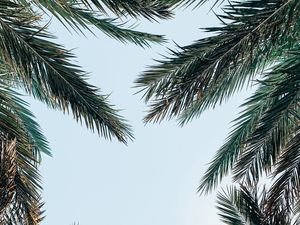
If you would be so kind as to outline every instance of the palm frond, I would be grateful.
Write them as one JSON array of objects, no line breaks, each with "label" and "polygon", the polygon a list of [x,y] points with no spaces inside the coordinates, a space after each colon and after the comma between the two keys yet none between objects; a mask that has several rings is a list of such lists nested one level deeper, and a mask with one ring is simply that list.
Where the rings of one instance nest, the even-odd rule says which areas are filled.
[{"label": "palm frond", "polygon": [[[15,140],[9,142],[9,141],[6,142],[2,141],[0,161],[1,165],[1,177],[0,175],[1,181],[0,180],[1,186],[1,196],[0,211],[0,215],[2,215],[4,211],[5,211],[12,200],[12,199],[14,195],[14,188],[15,190],[14,179],[17,171],[16,164],[16,139],[13,139]],[[0,216],[1,219],[4,216]]]},{"label": "palm frond", "polygon": [[[174,1],[164,0],[160,1],[154,0],[146,0],[142,1],[138,0],[102,0],[100,1],[96,0],[92,0],[92,4],[105,13],[105,7],[118,16],[124,16],[128,15],[132,17],[139,17],[141,16],[149,20],[155,20],[156,18],[163,19],[169,19],[172,15],[170,9],[173,5],[177,3],[178,0]],[[78,2],[82,2],[88,5],[92,5],[86,0],[81,0]]]},{"label": "palm frond", "polygon": [[219,215],[221,216],[223,222],[230,225],[242,225],[249,224],[258,225],[262,225],[265,218],[258,201],[257,192],[255,187],[251,187],[251,191],[247,188],[241,184],[240,189],[232,186],[222,193],[219,192],[217,196],[217,207],[220,211]]},{"label": "palm frond", "polygon": [[264,219],[265,221],[265,216],[262,211],[259,202],[259,200],[256,186],[251,186],[250,188],[242,185],[240,185],[240,191],[239,189],[240,196],[240,200],[239,205],[240,211],[244,216],[248,224],[256,224],[258,225],[263,224]]},{"label": "palm frond", "polygon": [[19,140],[28,140],[27,147],[37,150],[34,152],[39,155],[42,152],[48,155],[51,155],[47,140],[43,134],[42,134],[40,126],[36,123],[34,119],[34,115],[27,109],[28,105],[26,102],[19,98],[18,94],[8,88],[0,81],[0,116],[1,120],[0,127],[0,132],[6,135],[17,138]]},{"label": "palm frond", "polygon": [[249,182],[257,180],[258,177],[263,171],[270,172],[270,167],[274,165],[282,149],[290,138],[293,133],[299,119],[298,116],[298,77],[296,71],[297,66],[298,50],[290,52],[289,58],[281,62],[269,73],[265,74],[265,80],[261,82],[259,87],[252,97],[242,106],[246,108],[240,116],[235,121],[235,128],[228,137],[225,144],[220,148],[202,180],[199,190],[206,192],[213,189],[223,177],[227,174],[229,170],[235,168],[235,179],[245,179]]},{"label": "palm frond", "polygon": [[106,97],[99,94],[99,90],[85,81],[86,77],[79,67],[69,62],[74,56],[61,46],[47,40],[53,37],[42,28],[38,26],[32,16],[24,7],[8,1],[1,1],[0,14],[0,51],[1,57],[4,63],[10,65],[15,71],[15,75],[28,93],[33,94],[33,96],[47,103],[51,106],[58,107],[64,112],[72,111],[75,119],[81,122],[83,119],[87,127],[109,139],[113,136],[126,144],[127,138],[132,139],[131,129],[112,107],[107,101]]},{"label": "palm frond", "polygon": [[279,209],[274,207],[270,212],[266,206],[268,203],[269,198],[268,192],[270,191],[265,188],[258,193],[258,186],[246,186],[240,185],[240,188],[232,187],[228,188],[226,192],[218,193],[218,203],[217,207],[220,211],[220,214],[223,221],[224,222],[231,225],[249,224],[254,225],[290,225],[293,219],[294,219],[294,215],[291,211],[287,211],[286,205],[282,205]]},{"label": "palm frond", "polygon": [[122,42],[130,42],[143,47],[148,46],[150,42],[157,43],[161,43],[165,41],[164,37],[161,35],[156,35],[137,31],[124,27],[125,23],[118,23],[118,19],[105,18],[98,12],[94,9],[85,4],[80,1],[47,1],[40,0],[36,2],[37,6],[42,6],[48,10],[65,25],[68,25],[79,32],[83,33],[82,27],[83,28],[93,33],[92,29],[89,27],[93,26],[104,32],[106,35]]},{"label": "palm frond", "polygon": [[240,196],[238,192],[235,188],[231,187],[233,188],[228,189],[222,193],[219,192],[217,196],[217,208],[220,212],[218,213],[221,218],[222,222],[229,225],[245,225],[246,223],[245,219],[241,213],[240,214],[240,210],[238,202],[240,202]]},{"label": "palm frond", "polygon": [[300,2],[295,0],[271,0],[265,1],[255,0],[237,1],[224,8],[224,15],[218,16],[225,21],[223,26],[206,29],[216,35],[199,40],[193,44],[182,48],[179,52],[172,51],[172,56],[160,61],[158,65],[150,67],[148,71],[144,72],[136,82],[137,86],[144,92],[144,98],[146,102],[150,102],[150,110],[145,118],[145,122],[154,121],[159,121],[164,118],[182,115],[181,123],[185,123],[195,116],[199,115],[204,110],[224,101],[245,85],[249,85],[256,74],[263,71],[265,67],[275,59],[281,56],[286,50],[295,45],[296,38],[299,34],[299,14]]},{"label": "palm frond", "polygon": [[[165,2],[171,3],[171,4],[176,6],[174,7],[188,7],[194,5],[194,9],[195,8],[199,7],[208,2],[210,1],[208,0],[165,0]],[[226,0],[214,0],[212,8],[218,5],[218,4],[220,5]]]},{"label": "palm frond", "polygon": [[246,146],[246,142],[254,131],[262,114],[268,107],[270,103],[270,98],[266,97],[266,93],[270,93],[274,87],[267,85],[261,85],[257,90],[241,107],[245,108],[241,113],[239,117],[233,121],[234,123],[234,128],[229,135],[226,140],[222,147],[218,150],[214,158],[211,162],[210,165],[202,179],[198,191],[202,193],[205,192],[207,193],[217,187],[218,183],[224,178],[233,167],[234,164],[238,158],[242,151]]},{"label": "palm frond", "polygon": [[[277,77],[276,80],[272,80],[265,83],[265,85],[271,85],[275,87],[274,91],[267,96],[272,99],[269,109],[263,113],[257,127],[246,142],[246,148],[241,157],[237,161],[235,168],[235,179],[241,179],[247,177],[252,173],[257,175],[261,171],[270,169],[276,162],[283,149],[291,137],[293,136],[299,122],[299,114],[300,110],[298,101],[300,93],[300,80],[297,72],[300,71],[300,64],[298,60],[299,56],[299,48],[292,52],[289,57],[277,66],[274,69],[267,77]],[[257,171],[250,171],[255,167],[259,167]]]},{"label": "palm frond", "polygon": [[276,170],[274,171],[274,175],[275,179],[270,189],[269,194],[269,200],[267,206],[269,211],[273,210],[277,207],[281,207],[283,204],[288,206],[289,210],[292,211],[298,203],[299,205],[300,195],[299,196],[300,190],[299,178],[300,168],[300,138],[299,127],[296,128],[295,135],[288,143],[285,147],[276,164]]},{"label": "palm frond", "polygon": [[[28,168],[24,169],[29,164],[22,164],[18,155],[19,148],[19,144],[16,138],[12,140],[7,139],[9,136],[4,137],[2,134],[1,139],[1,155],[0,159],[1,171],[1,187],[0,220],[1,224],[13,224],[36,225],[43,219],[42,215],[43,211],[41,210],[42,204],[40,201],[39,194],[34,184],[31,179],[28,179],[28,175],[33,176],[35,174],[25,174],[29,172]],[[36,166],[30,165],[35,167],[34,171],[36,170]]]}]

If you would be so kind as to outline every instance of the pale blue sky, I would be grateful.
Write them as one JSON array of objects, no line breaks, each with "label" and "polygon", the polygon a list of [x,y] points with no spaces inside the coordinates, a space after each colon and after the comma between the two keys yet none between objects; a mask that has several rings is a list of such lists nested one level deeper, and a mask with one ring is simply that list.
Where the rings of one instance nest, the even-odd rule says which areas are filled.
[{"label": "pale blue sky", "polygon": [[31,101],[31,108],[49,141],[53,154],[53,158],[44,157],[41,169],[44,190],[43,195],[47,217],[42,224],[46,225],[61,224],[68,225],[75,221],[83,225],[197,225],[203,224],[208,225],[220,224],[215,208],[215,195],[200,196],[195,192],[201,176],[218,147],[222,144],[230,128],[229,122],[234,118],[238,111],[237,107],[245,97],[247,93],[242,93],[235,97],[227,104],[212,111],[204,113],[202,117],[180,129],[175,120],[144,126],[142,119],[145,114],[146,106],[140,99],[142,95],[133,95],[137,90],[132,88],[133,82],[141,71],[153,63],[152,59],[166,52],[166,46],[173,46],[172,40],[181,45],[189,44],[193,41],[206,35],[199,28],[219,24],[213,13],[209,13],[209,4],[196,10],[177,10],[176,17],[172,20],[154,24],[146,22],[139,25],[140,30],[162,34],[166,34],[171,41],[165,46],[154,45],[151,49],[143,49],[130,44],[125,45],[109,38],[97,31],[97,38],[87,34],[87,38],[68,33],[62,26],[54,22],[51,28],[59,37],[59,42],[64,44],[68,49],[76,48],[74,52],[78,55],[77,62],[87,71],[91,72],[90,82],[95,85],[101,87],[103,93],[111,93],[110,101],[119,108],[124,109],[122,113],[133,127],[136,140],[126,146],[114,140],[111,142],[97,136],[75,122],[72,117],[49,109],[44,105],[35,101]]}]

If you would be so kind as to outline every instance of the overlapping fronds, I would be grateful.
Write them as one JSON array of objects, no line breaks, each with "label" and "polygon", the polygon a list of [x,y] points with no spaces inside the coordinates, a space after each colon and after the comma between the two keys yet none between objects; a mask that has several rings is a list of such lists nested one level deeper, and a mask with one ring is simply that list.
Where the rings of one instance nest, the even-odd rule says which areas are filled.
[{"label": "overlapping fronds", "polygon": [[[77,31],[84,33],[81,27],[92,32],[92,25],[102,31],[109,36],[123,42],[131,42],[140,46],[149,46],[149,43],[160,43],[166,41],[162,35],[156,35],[137,31],[124,27],[124,22],[118,22],[118,19],[108,18],[102,15],[104,13],[99,12],[91,6],[81,1],[48,1],[38,0],[40,1],[35,1],[37,6],[42,6],[46,9],[50,11],[52,15],[56,16],[63,24],[68,25]],[[124,4],[121,1],[120,4]]]},{"label": "overlapping fronds", "polygon": [[199,190],[206,192],[213,189],[224,176],[232,169],[235,179],[240,181],[255,182],[259,179],[260,175],[264,172],[268,174],[273,171],[275,165],[281,155],[287,144],[294,135],[299,122],[299,84],[300,78],[297,71],[300,70],[299,57],[299,49],[297,46],[295,50],[290,52],[289,57],[281,62],[265,75],[264,80],[260,84],[256,92],[242,106],[245,108],[241,115],[235,120],[235,127],[227,139],[225,143],[218,151],[214,159],[210,165],[202,180]]},{"label": "overlapping fronds", "polygon": [[[191,1],[187,0],[127,0],[123,1],[117,0],[95,0],[91,1],[83,0],[65,0],[61,1],[43,0],[36,0],[32,1],[24,0],[20,0],[24,6],[31,7],[31,3],[40,8],[45,12],[49,12],[61,21],[64,25],[68,25],[77,31],[83,33],[82,27],[83,28],[92,32],[91,25],[99,29],[109,36],[123,42],[131,42],[141,46],[149,46],[149,42],[160,43],[166,41],[162,35],[157,35],[136,31],[133,29],[125,27],[128,17],[135,18],[143,17],[151,21],[159,19],[168,19],[172,17],[174,8],[180,5],[193,3],[195,0]],[[107,16],[112,14],[115,18],[107,17]]]},{"label": "overlapping fronds", "polygon": [[0,184],[1,199],[0,206],[0,214],[1,224],[24,224],[28,225],[35,224],[39,224],[42,218],[42,204],[40,197],[41,185],[39,172],[37,167],[40,161],[40,151],[49,154],[48,145],[37,124],[34,122],[32,114],[25,107],[26,103],[16,96],[16,94],[5,87],[1,87],[0,94],[0,144],[1,142],[0,160],[1,167]]},{"label": "overlapping fronds", "polygon": [[159,121],[165,117],[169,118],[180,115],[182,125],[206,109],[224,101],[245,85],[249,85],[256,74],[263,71],[269,63],[282,56],[286,50],[295,45],[295,41],[299,34],[299,25],[300,3],[296,0],[269,0],[265,1],[255,0],[249,1],[236,1],[224,8],[224,14],[218,16],[223,22],[223,26],[207,28],[206,31],[214,33],[213,36],[199,40],[189,46],[181,47],[180,51],[172,51],[172,56],[160,61],[157,65],[152,66],[137,79],[136,83],[144,93],[144,100],[150,104],[150,110],[144,122]]},{"label": "overlapping fronds", "polygon": [[274,209],[271,214],[269,210],[266,206],[268,203],[268,190],[264,189],[258,194],[255,186],[250,187],[241,185],[239,189],[235,187],[231,187],[222,193],[218,193],[217,200],[217,207],[220,211],[219,215],[221,216],[222,221],[229,225],[291,225],[293,220],[294,220],[295,214],[288,210],[285,204],[280,206],[282,207]]},{"label": "overlapping fronds", "polygon": [[[217,27],[209,28],[205,30],[214,34],[210,37],[201,39],[186,47],[181,47],[180,51],[172,51],[172,56],[160,61],[140,76],[136,83],[144,92],[143,98],[150,104],[150,111],[145,118],[145,122],[160,120],[179,116],[181,125],[199,115],[205,110],[225,101],[244,86],[258,84],[258,90],[242,105],[245,109],[235,121],[234,129],[230,134],[225,143],[219,150],[204,176],[199,188],[200,192],[207,192],[215,188],[225,175],[232,169],[235,180],[253,185],[257,183],[262,173],[270,174],[273,170],[285,147],[294,135],[299,121],[298,94],[299,51],[298,42],[300,35],[300,2],[295,0],[269,0],[265,1],[255,0],[235,1],[224,7],[224,14],[218,16],[224,25]],[[258,74],[264,74],[261,81],[257,81]],[[271,67],[271,72],[264,71]]]},{"label": "overlapping fronds", "polygon": [[[141,16],[150,20],[154,20],[156,18],[164,19],[169,18],[173,14],[170,10],[173,5],[177,3],[178,0],[174,1],[162,0],[163,1],[151,0],[146,0],[142,1],[138,0],[122,0],[124,1],[118,0],[94,0],[90,1],[84,0],[78,0],[77,3],[82,3],[92,10],[94,6],[103,12],[103,13],[107,13],[106,9],[109,9],[113,13],[118,16],[124,16],[128,15],[132,17],[139,17]],[[69,1],[64,1],[67,2]]]},{"label": "overlapping fronds", "polygon": [[[262,167],[262,169],[270,168],[276,161],[289,140],[295,135],[295,131],[298,125],[300,108],[299,107],[300,81],[299,70],[300,72],[299,53],[298,47],[297,50],[291,53],[290,57],[280,64],[268,75],[271,79],[267,81],[264,85],[274,86],[275,88],[273,92],[266,96],[272,100],[269,106],[269,109],[264,112],[256,128],[249,138],[246,143],[247,146],[237,163],[235,170],[235,177],[239,179],[249,173],[249,167],[251,168],[250,164],[253,164],[253,159],[259,157],[258,167]],[[269,166],[265,167],[264,163],[270,164]]]},{"label": "overlapping fronds", "polygon": [[217,198],[217,208],[220,212],[218,213],[221,218],[222,222],[226,224],[230,224],[243,225],[245,224],[245,218],[242,218],[244,217],[240,215],[240,209],[239,204],[240,200],[240,196],[236,189],[232,188],[228,188],[226,192],[225,191],[218,193]]},{"label": "overlapping fronds", "polygon": [[124,143],[133,138],[130,127],[113,106],[108,103],[107,96],[101,94],[99,89],[87,82],[86,73],[78,66],[72,63],[75,55],[54,41],[55,37],[48,32],[48,27],[51,23],[45,15],[54,16],[67,27],[83,33],[85,29],[92,32],[93,27],[99,29],[109,36],[123,42],[131,42],[142,47],[149,46],[149,42],[160,43],[164,41],[163,36],[136,31],[126,24],[128,17],[134,18],[143,17],[151,21],[159,19],[169,19],[172,15],[172,10],[183,2],[182,0],[165,0],[161,1],[151,0],[142,1],[138,0],[123,1],[115,0],[64,0],[60,1],[44,0],[1,0],[0,5],[0,148],[0,198],[0,223],[10,225],[19,224],[30,225],[39,224],[42,219],[41,184],[38,168],[42,152],[50,155],[48,144],[33,116],[27,108],[27,103],[21,100],[19,95],[15,91],[20,88],[29,94],[45,103],[49,106],[67,113],[72,112],[75,119],[100,135],[110,139],[114,137]]},{"label": "overlapping fronds", "polygon": [[298,126],[296,134],[289,142],[283,152],[278,161],[276,171],[275,169],[274,175],[276,178],[273,183],[270,189],[269,194],[269,201],[267,205],[269,211],[271,212],[282,206],[282,202],[289,207],[290,211],[294,210],[294,207],[298,205],[300,199],[299,171],[300,162],[299,159],[299,142],[300,144],[299,137],[300,139],[299,132],[299,128]]},{"label": "overlapping fronds", "polygon": [[222,178],[228,174],[229,170],[231,170],[235,162],[240,154],[242,149],[246,146],[245,143],[250,136],[259,120],[262,114],[267,108],[270,103],[270,99],[264,95],[274,89],[272,86],[263,86],[256,91],[256,92],[247,102],[242,105],[242,107],[246,107],[240,116],[234,121],[235,125],[234,124],[235,129],[231,132],[223,146],[218,150],[214,158],[206,172],[203,178],[199,187],[199,191],[203,192],[207,192],[215,188],[222,179]]},{"label": "overlapping fronds", "polygon": [[26,11],[24,7],[8,1],[1,1],[0,14],[0,52],[3,63],[8,65],[13,68],[19,84],[23,86],[28,93],[54,107],[59,107],[63,112],[72,110],[75,120],[84,121],[87,127],[97,132],[107,138],[116,137],[122,142],[126,142],[127,138],[132,138],[131,132],[128,126],[112,107],[108,104],[105,96],[100,95],[98,89],[86,82],[86,78],[80,68],[70,62],[74,56],[61,46],[48,40],[53,37],[42,28],[38,26],[33,18],[31,13]]},{"label": "overlapping fronds", "polygon": [[265,220],[264,215],[260,207],[257,196],[256,191],[250,191],[242,185],[239,189],[233,187],[227,188],[227,191],[219,192],[217,196],[217,207],[219,211],[219,215],[224,223],[231,225],[235,224],[238,225],[253,224],[258,225],[262,225],[264,220]]}]

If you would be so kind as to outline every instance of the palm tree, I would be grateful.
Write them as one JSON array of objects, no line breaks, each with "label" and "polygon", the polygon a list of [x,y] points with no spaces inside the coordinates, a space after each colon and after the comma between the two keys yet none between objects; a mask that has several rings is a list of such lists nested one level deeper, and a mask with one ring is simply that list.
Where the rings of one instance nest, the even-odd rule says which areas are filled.
[{"label": "palm tree", "polygon": [[206,193],[216,188],[224,176],[231,172],[235,182],[241,183],[250,187],[254,187],[262,176],[272,176],[275,180],[270,190],[273,194],[269,199],[276,205],[280,205],[280,200],[284,195],[291,206],[299,204],[300,141],[299,137],[300,111],[299,105],[300,89],[300,48],[299,44],[300,30],[300,2],[296,0],[246,0],[244,1],[229,1],[229,5],[223,6],[223,14],[217,16],[222,25],[218,27],[205,28],[211,33],[211,37],[203,38],[190,45],[182,47],[177,51],[172,51],[170,56],[151,67],[140,76],[136,82],[144,93],[143,97],[150,106],[149,112],[144,119],[145,122],[156,122],[166,118],[178,117],[180,125],[184,125],[207,109],[223,103],[235,93],[246,87],[255,86],[257,91],[242,105],[243,110],[235,121],[235,125],[224,144],[217,152],[202,180],[198,191]]},{"label": "palm tree", "polygon": [[[50,155],[48,144],[32,114],[28,109],[28,105],[21,97],[17,90],[22,90],[52,108],[60,110],[65,113],[71,112],[76,120],[85,124],[88,128],[109,139],[115,138],[124,143],[133,138],[131,128],[108,101],[107,96],[100,94],[100,90],[86,81],[85,73],[79,66],[72,63],[74,55],[62,46],[54,42],[55,37],[47,31],[48,27],[51,23],[51,16],[54,16],[68,28],[79,32],[92,31],[91,26],[96,27],[109,36],[123,42],[131,42],[143,47],[153,43],[164,43],[164,36],[140,32],[127,28],[124,19],[131,17],[136,18],[143,17],[149,20],[166,19],[172,16],[172,8],[180,4],[181,0],[165,0],[161,1],[151,0],[142,1],[136,0],[91,0],[64,0],[60,1],[44,0],[0,0],[0,145],[0,224],[19,224],[30,225],[38,224],[43,218],[42,202],[40,196],[41,189],[40,176],[38,169],[42,153]],[[115,18],[108,17],[108,13],[115,16]]]}]

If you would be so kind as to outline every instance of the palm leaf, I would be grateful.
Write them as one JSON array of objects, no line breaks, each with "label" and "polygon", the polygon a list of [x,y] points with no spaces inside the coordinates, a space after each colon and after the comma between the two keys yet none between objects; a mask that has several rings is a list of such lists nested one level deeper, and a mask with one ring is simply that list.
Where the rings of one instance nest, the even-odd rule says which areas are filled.
[{"label": "palm leaf", "polygon": [[0,209],[1,219],[5,220],[4,224],[38,224],[41,219],[41,208],[42,204],[40,201],[41,179],[37,167],[40,161],[40,155],[42,151],[49,153],[47,143],[40,132],[37,125],[33,122],[32,115],[24,106],[25,102],[18,98],[15,93],[3,86],[0,90],[0,127],[1,157],[1,198],[2,200]]},{"label": "palm leaf", "polygon": [[71,110],[76,120],[80,121],[84,120],[86,126],[92,130],[96,130],[100,134],[107,138],[116,137],[121,141],[126,143],[127,138],[132,138],[131,130],[125,122],[107,102],[106,97],[99,94],[98,89],[86,82],[84,74],[78,66],[73,65],[70,61],[74,56],[61,46],[47,40],[53,37],[40,27],[36,25],[36,21],[32,19],[32,15],[22,6],[6,1],[1,1],[2,7],[0,7],[0,53],[3,61],[15,70],[15,74],[27,92],[32,94],[37,98],[47,103],[51,106],[58,107],[64,112]]},{"label": "palm leaf", "polygon": [[245,218],[241,215],[240,210],[237,203],[240,201],[240,196],[236,189],[232,188],[227,190],[227,192],[223,191],[223,193],[218,193],[217,198],[217,208],[220,212],[218,213],[221,218],[222,222],[226,224],[233,225],[245,225]]},{"label": "palm leaf", "polygon": [[[247,147],[238,161],[235,170],[235,178],[238,179],[249,176],[249,173],[255,174],[259,174],[260,171],[270,168],[277,160],[283,148],[294,134],[296,128],[299,121],[299,115],[300,109],[298,105],[300,90],[298,71],[300,70],[300,64],[298,63],[299,53],[299,49],[297,49],[285,60],[276,67],[268,76],[277,76],[277,80],[265,83],[265,85],[275,86],[275,90],[267,96],[273,99],[272,104],[270,104],[270,108],[263,113],[258,125],[247,141],[246,143]],[[262,167],[257,171],[249,172],[252,170],[253,164],[257,167]],[[267,160],[257,160],[254,158],[264,158],[267,157]],[[269,164],[266,168],[263,161],[267,162]]]},{"label": "palm leaf", "polygon": [[262,225],[264,220],[264,215],[260,207],[257,196],[256,189],[253,187],[251,193],[246,187],[241,185],[239,189],[233,187],[227,188],[227,191],[222,193],[219,192],[217,196],[217,207],[220,212],[219,214],[223,222],[230,225],[243,225],[247,224],[258,225]]},{"label": "palm leaf", "polygon": [[298,126],[295,132],[293,133],[297,134],[288,142],[278,160],[274,174],[275,179],[270,189],[269,193],[269,200],[267,206],[269,211],[270,211],[277,207],[278,209],[283,203],[287,205],[290,211],[294,210],[294,208],[299,203],[300,197],[299,193],[300,193],[299,177],[300,167],[300,153],[299,149],[300,139],[299,127]]},{"label": "palm leaf", "polygon": [[[280,208],[275,208],[275,207],[271,210],[267,207],[269,199],[269,192],[271,191],[264,188],[260,191],[257,186],[245,186],[241,185],[239,189],[235,187],[228,188],[226,192],[220,193],[218,195],[218,203],[217,207],[220,211],[221,217],[225,223],[232,225],[236,224],[261,225],[288,225],[292,224],[292,220],[296,220],[295,214],[287,209],[286,205],[282,204]],[[258,190],[260,192],[258,195]]]},{"label": "palm leaf", "polygon": [[81,1],[63,1],[59,2],[55,1],[45,1],[41,0],[36,2],[36,5],[40,7],[42,6],[48,10],[64,24],[68,24],[70,26],[75,30],[77,30],[83,33],[83,31],[81,28],[88,30],[93,33],[89,26],[94,26],[109,36],[113,38],[122,42],[131,42],[142,47],[149,46],[149,42],[160,43],[166,41],[162,35],[156,35],[143,32],[134,31],[133,29],[124,28],[124,23],[117,23],[118,19],[102,18],[101,14],[94,9],[89,7],[85,4],[81,3]]},{"label": "palm leaf", "polygon": [[150,102],[150,110],[148,114],[145,118],[145,122],[154,121],[158,121],[166,117],[170,118],[182,114],[181,123],[186,122],[206,109],[224,101],[244,86],[250,83],[254,75],[264,70],[265,67],[275,59],[281,56],[284,51],[295,45],[295,39],[299,34],[299,23],[298,16],[300,6],[299,1],[294,0],[276,1],[278,0],[258,1],[238,1],[224,8],[225,14],[218,16],[225,21],[223,27],[209,28],[206,31],[217,33],[216,35],[199,40],[193,44],[182,48],[177,52],[173,51],[171,56],[165,60],[159,61],[158,65],[150,67],[136,82],[138,87],[144,91],[144,98],[146,102]]},{"label": "palm leaf", "polygon": [[246,142],[254,131],[262,114],[268,107],[271,101],[271,98],[266,97],[266,93],[273,91],[273,86],[261,85],[257,90],[241,107],[245,108],[241,113],[239,117],[233,121],[234,123],[234,128],[229,135],[226,140],[222,147],[218,150],[214,158],[211,162],[209,167],[202,178],[201,183],[198,189],[201,192],[208,192],[217,187],[218,183],[226,176],[231,169],[241,153],[242,149],[246,147]]},{"label": "palm leaf", "polygon": [[[128,15],[132,17],[139,17],[141,16],[149,20],[153,20],[157,18],[164,19],[170,18],[173,14],[169,11],[171,7],[178,2],[178,0],[174,1],[164,0],[160,1],[152,0],[146,0],[142,1],[138,0],[100,0],[102,1],[95,0],[91,0],[92,4],[105,13],[105,7],[118,16],[124,16]],[[81,0],[78,2],[82,2],[87,5],[91,6],[90,2],[86,0]]]},{"label": "palm leaf", "polygon": [[[40,203],[39,195],[36,189],[35,184],[30,181],[26,172],[28,172],[28,168],[24,170],[24,166],[28,166],[28,164],[20,164],[20,159],[18,156],[18,142],[16,138],[11,141],[2,135],[1,140],[1,155],[0,159],[1,169],[1,192],[0,215],[0,220],[1,224],[14,224],[35,225],[39,224],[42,219],[42,203]],[[34,174],[30,174],[30,176],[34,176]]]},{"label": "palm leaf", "polygon": [[220,148],[202,180],[199,191],[207,191],[212,190],[225,175],[232,169],[236,180],[243,180],[249,182],[256,182],[262,172],[269,173],[277,160],[283,148],[294,133],[295,128],[299,119],[298,114],[299,110],[297,105],[299,90],[298,86],[299,80],[296,71],[297,65],[298,51],[291,52],[289,58],[283,61],[270,72],[265,75],[265,80],[261,82],[260,86],[253,96],[242,106],[247,108],[243,112],[240,117],[235,120],[236,123],[235,128],[229,136],[225,144]]}]

